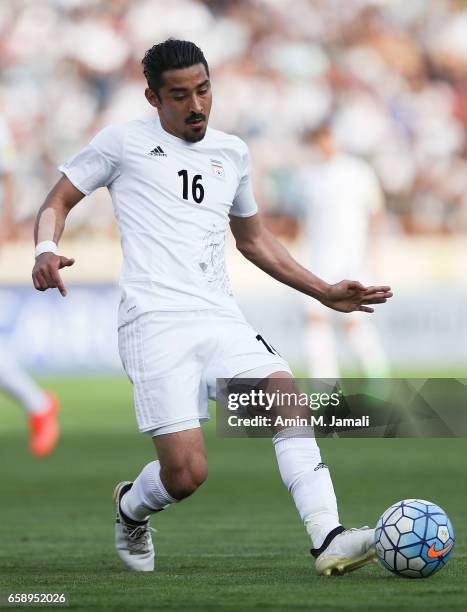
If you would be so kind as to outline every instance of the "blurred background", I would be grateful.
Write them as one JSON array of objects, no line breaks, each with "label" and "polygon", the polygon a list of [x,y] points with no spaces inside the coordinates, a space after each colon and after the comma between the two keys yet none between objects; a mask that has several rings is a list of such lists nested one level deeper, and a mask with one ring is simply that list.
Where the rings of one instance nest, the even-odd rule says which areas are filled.
[{"label": "blurred background", "polygon": [[[243,137],[251,148],[256,197],[271,229],[277,233],[303,265],[314,268],[309,253],[316,210],[312,194],[300,180],[323,167],[323,152],[314,136],[325,124],[336,152],[358,162],[373,182],[373,202],[367,205],[368,218],[362,222],[368,235],[364,282],[391,284],[396,297],[372,316],[386,375],[461,376],[467,365],[467,242],[467,2],[448,0],[183,0],[17,0],[0,3],[0,161],[2,214],[0,264],[0,340],[5,350],[34,372],[82,372],[121,371],[116,344],[117,285],[120,263],[119,239],[107,190],[100,189],[70,213],[60,252],[77,260],[75,266],[63,273],[70,294],[64,301],[57,292],[35,293],[30,281],[33,253],[32,230],[36,212],[59,175],[56,166],[82,148],[100,128],[110,123],[151,117],[155,110],[145,101],[141,59],[146,49],[170,36],[192,40],[202,48],[210,65],[214,99],[211,126]],[[272,280],[236,254],[230,240],[227,253],[234,292],[249,321],[303,374],[309,373],[309,308],[298,294]],[[351,376],[365,370],[365,346],[343,341],[345,330],[332,322],[341,372]],[[342,200],[348,188],[349,208],[356,200],[353,177],[341,189]],[[339,271],[339,238],[334,234],[332,248]]]}]

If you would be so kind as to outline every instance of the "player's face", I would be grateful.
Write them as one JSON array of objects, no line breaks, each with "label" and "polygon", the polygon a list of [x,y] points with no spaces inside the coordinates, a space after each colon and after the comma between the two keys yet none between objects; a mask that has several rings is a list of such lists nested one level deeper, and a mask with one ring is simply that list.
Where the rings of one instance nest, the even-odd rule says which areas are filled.
[{"label": "player's face", "polygon": [[163,84],[157,94],[148,88],[145,93],[148,100],[153,106],[157,107],[162,127],[168,132],[190,142],[196,142],[203,139],[206,131],[212,102],[212,96],[210,82],[204,65],[200,63],[187,68],[170,70],[163,73]]}]

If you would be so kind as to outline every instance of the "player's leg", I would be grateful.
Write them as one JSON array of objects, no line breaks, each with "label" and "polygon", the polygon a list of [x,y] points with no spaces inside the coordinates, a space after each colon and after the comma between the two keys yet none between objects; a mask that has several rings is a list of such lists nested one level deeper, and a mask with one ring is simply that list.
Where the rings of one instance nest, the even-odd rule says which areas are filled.
[{"label": "player's leg", "polygon": [[59,429],[57,417],[58,401],[52,394],[41,389],[35,382],[18,364],[13,357],[0,347],[0,387],[2,388],[22,405],[28,416],[30,432],[30,439],[29,444],[31,452],[38,457],[43,457],[51,453],[56,446],[59,436]]},{"label": "player's leg", "polygon": [[[153,438],[159,459],[147,464],[133,482],[123,482],[116,486],[115,498],[117,517],[115,535],[117,552],[128,569],[135,571],[153,571],[155,556],[149,521],[151,515],[159,512],[189,496],[203,483],[207,476],[207,464],[203,438],[199,423],[197,427],[171,433],[156,434]],[[191,423],[179,423],[178,427],[190,427]]]},{"label": "player's leg", "polygon": [[351,313],[351,315],[347,315],[343,322],[345,331],[350,344],[354,352],[357,356],[361,364],[365,376],[373,378],[384,378],[390,375],[389,363],[383,347],[378,333],[373,323],[359,313]]},{"label": "player's leg", "polygon": [[[329,533],[340,526],[335,495],[327,466],[323,462],[311,427],[305,428],[304,435],[289,435],[290,429],[282,432],[277,428],[273,440],[280,472],[283,480],[292,496],[315,549],[320,548]],[[275,391],[285,394],[297,394],[297,387],[288,363],[281,357],[270,343],[255,332],[242,317],[233,318],[226,320],[220,332],[224,348],[220,357],[211,367],[210,377],[214,382],[216,378],[230,378],[233,385],[240,380],[247,379],[264,391],[270,391],[272,397]],[[291,414],[282,414],[288,407],[275,405],[267,416],[271,416],[275,420],[276,416],[292,417],[297,416],[310,420],[310,410],[303,406],[291,406]]]},{"label": "player's leg", "polygon": [[[337,502],[328,466],[324,464],[311,426],[306,427],[284,427],[276,428],[273,441],[280,473],[283,481],[293,499],[313,546],[311,552],[316,560],[316,568],[319,574],[340,574],[355,570],[374,558],[373,530],[368,528],[354,529],[344,529],[339,520]],[[300,393],[289,371],[280,371],[271,374],[260,382],[259,389],[277,390],[285,394]],[[307,408],[297,407],[295,415],[307,419]],[[279,406],[272,409],[274,415],[281,414],[283,407]]]},{"label": "player's leg", "polygon": [[25,411],[29,414],[36,414],[43,411],[47,403],[47,395],[23,369],[18,365],[13,356],[0,347],[0,386],[10,395],[21,404]]},{"label": "player's leg", "polygon": [[[274,434],[273,443],[281,477],[292,497],[315,550],[320,549],[331,534],[340,533],[343,529],[339,520],[336,498],[328,466],[323,462],[312,425],[295,427],[281,425],[272,428]],[[266,375],[264,367],[254,368],[233,378],[232,383],[238,380],[244,383],[248,378],[256,390],[261,390],[273,397],[297,398],[300,392],[289,369],[279,370],[280,364],[275,365],[271,363],[270,369],[274,370]],[[284,405],[275,404],[267,412],[272,422],[277,424],[279,416],[282,423],[287,419],[300,419],[300,423],[310,422],[310,411],[308,407],[288,403]],[[261,412],[256,408],[256,413]]]},{"label": "player's leg", "polygon": [[[289,428],[283,431],[275,431],[273,441],[280,472],[283,480],[291,494],[313,544],[312,552],[317,558],[316,565],[318,573],[346,572],[357,568],[375,555],[372,546],[373,530],[346,530],[340,525],[334,491],[328,468],[323,462],[311,427],[306,427],[301,431],[295,431]],[[210,381],[216,378],[244,379],[248,377],[273,392],[276,383],[284,393],[297,391],[289,365],[266,340],[256,333],[242,317],[225,322],[220,332],[224,347],[219,359],[211,366]],[[296,413],[309,418],[309,412],[302,415],[303,405]],[[274,410],[282,409],[275,405]],[[214,389],[213,382],[209,386]]]},{"label": "player's leg", "polygon": [[[304,525],[315,549],[319,549],[330,532],[340,527],[336,498],[328,467],[322,460],[320,450],[314,436],[312,425],[305,427],[286,427],[282,426],[273,428],[273,443],[282,480],[291,494]],[[259,383],[258,388],[273,391],[278,391],[286,397],[300,393],[289,371],[279,371],[272,373]],[[306,407],[291,407],[273,406],[271,413],[274,420],[278,416],[296,416],[309,421],[311,411]]]},{"label": "player's leg", "polygon": [[[116,549],[128,569],[138,571],[152,571],[154,567],[154,551],[149,523],[149,517],[194,492],[206,478],[207,472],[204,443],[199,421],[207,418],[199,412],[201,396],[207,401],[201,378],[203,338],[193,319],[197,313],[148,313],[119,329],[119,348],[125,369],[133,385],[137,420],[140,431],[152,436],[159,458],[147,464],[133,482],[127,481],[118,484],[114,493],[117,516],[115,530]],[[211,353],[206,346],[206,354]]]},{"label": "player's leg", "polygon": [[121,499],[121,508],[127,517],[135,521],[145,521],[151,513],[158,512],[166,507],[191,495],[207,479],[207,462],[203,437],[199,422],[196,428],[170,433],[154,434],[153,440],[157,453],[158,459],[147,464],[135,480],[132,487]]}]

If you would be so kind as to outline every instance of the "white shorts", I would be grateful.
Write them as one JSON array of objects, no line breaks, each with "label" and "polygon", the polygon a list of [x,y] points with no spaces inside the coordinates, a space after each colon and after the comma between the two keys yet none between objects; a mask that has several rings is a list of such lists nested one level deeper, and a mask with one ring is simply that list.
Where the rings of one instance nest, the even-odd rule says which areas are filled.
[{"label": "white shorts", "polygon": [[291,372],[289,365],[274,349],[267,340],[262,339],[245,320],[240,312],[206,310],[186,312],[148,312],[119,328],[119,350],[124,368],[134,387],[134,400],[139,431],[157,435],[190,429],[209,419],[208,399],[216,399],[216,378],[231,378],[239,376],[261,378],[278,371]]}]

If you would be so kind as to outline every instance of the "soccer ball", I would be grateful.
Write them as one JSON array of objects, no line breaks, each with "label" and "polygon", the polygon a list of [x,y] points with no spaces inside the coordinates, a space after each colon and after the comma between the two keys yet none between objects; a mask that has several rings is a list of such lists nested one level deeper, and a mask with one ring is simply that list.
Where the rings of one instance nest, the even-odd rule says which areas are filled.
[{"label": "soccer ball", "polygon": [[454,532],[450,521],[445,512],[438,506],[429,501],[418,499],[407,499],[395,503],[385,511],[377,523],[375,530],[375,544],[377,556],[384,567],[399,576],[410,578],[424,578],[433,574],[445,566],[454,548]]}]

